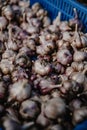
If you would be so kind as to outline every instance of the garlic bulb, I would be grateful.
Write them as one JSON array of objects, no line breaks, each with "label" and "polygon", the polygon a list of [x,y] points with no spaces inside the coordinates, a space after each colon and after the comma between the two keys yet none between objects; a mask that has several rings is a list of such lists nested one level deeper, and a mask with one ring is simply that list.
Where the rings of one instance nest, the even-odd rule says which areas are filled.
[{"label": "garlic bulb", "polygon": [[14,69],[14,65],[13,65],[12,61],[11,61],[7,59],[2,59],[0,65],[1,71],[2,69],[3,74],[7,74],[11,73]]},{"label": "garlic bulb", "polygon": [[28,80],[24,79],[23,80],[19,80],[12,85],[10,86],[9,91],[9,99],[8,100],[9,102],[13,100],[14,101],[19,101],[20,102],[30,97],[31,93],[31,86],[28,82]]},{"label": "garlic bulb", "polygon": [[75,125],[78,124],[86,119],[87,119],[87,108],[86,107],[83,107],[76,109],[73,113],[72,123]]},{"label": "garlic bulb", "polygon": [[38,115],[40,113],[40,109],[37,102],[36,102],[32,100],[24,100],[26,101],[22,102],[20,109],[20,111],[19,111],[22,117],[22,118],[27,119],[35,119]]},{"label": "garlic bulb", "polygon": [[47,102],[44,109],[45,116],[50,119],[55,119],[59,117],[65,113],[65,111],[66,107],[64,102],[63,99],[62,100],[59,96],[58,98],[55,98],[51,99],[48,101]]},{"label": "garlic bulb", "polygon": [[33,69],[34,69],[35,73],[36,73],[43,76],[46,75],[47,75],[51,72],[51,68],[50,64],[49,64],[44,61],[42,61],[39,59],[35,61]]},{"label": "garlic bulb", "polygon": [[12,7],[9,5],[2,8],[2,13],[7,19],[7,20],[11,21],[13,19],[14,15],[14,13]]},{"label": "garlic bulb", "polygon": [[72,62],[72,55],[68,49],[60,49],[57,53],[57,61],[63,65],[66,65]]}]

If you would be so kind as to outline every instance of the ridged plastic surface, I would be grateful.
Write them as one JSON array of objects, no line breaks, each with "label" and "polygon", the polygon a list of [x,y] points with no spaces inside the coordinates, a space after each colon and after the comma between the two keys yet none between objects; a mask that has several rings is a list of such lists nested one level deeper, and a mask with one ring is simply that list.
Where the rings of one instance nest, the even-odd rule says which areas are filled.
[{"label": "ridged plastic surface", "polygon": [[31,4],[31,5],[35,3],[35,2],[39,2],[47,11],[48,9],[49,15],[50,16],[52,20],[56,17],[59,11],[61,11],[62,15],[61,19],[64,20],[70,20],[68,19],[73,18],[74,15],[73,8],[76,8],[79,15],[79,18],[83,23],[87,33],[87,7],[82,5],[77,2],[75,1],[77,0],[30,0]]}]

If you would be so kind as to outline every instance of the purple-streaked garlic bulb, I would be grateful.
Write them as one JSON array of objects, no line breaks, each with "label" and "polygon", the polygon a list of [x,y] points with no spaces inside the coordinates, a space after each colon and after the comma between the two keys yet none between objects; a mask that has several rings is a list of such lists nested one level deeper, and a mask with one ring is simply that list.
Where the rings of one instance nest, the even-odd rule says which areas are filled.
[{"label": "purple-streaked garlic bulb", "polygon": [[25,101],[21,103],[20,109],[19,112],[22,117],[22,118],[27,119],[34,119],[39,115],[40,111],[40,107],[38,103],[39,102],[36,102],[32,100],[25,100]]},{"label": "purple-streaked garlic bulb", "polygon": [[12,81],[15,82],[19,80],[20,79],[28,79],[28,75],[25,70],[25,69],[19,67],[19,68],[13,71],[11,75],[12,77]]},{"label": "purple-streaked garlic bulb", "polygon": [[77,51],[74,52],[73,59],[75,62],[80,62],[86,60],[87,60],[87,52],[85,52],[77,50]]},{"label": "purple-streaked garlic bulb", "polygon": [[38,59],[38,60],[35,61],[34,64],[33,68],[34,72],[42,76],[47,75],[51,72],[51,65],[45,61],[43,60]]},{"label": "purple-streaked garlic bulb", "polygon": [[8,5],[2,8],[2,15],[4,15],[7,19],[7,20],[11,21],[13,19],[14,15],[14,13],[12,7],[9,5]]},{"label": "purple-streaked garlic bulb", "polygon": [[74,126],[86,120],[84,119],[87,119],[87,107],[81,107],[73,111],[72,118],[72,122]]},{"label": "purple-streaked garlic bulb", "polygon": [[2,55],[3,60],[4,59],[8,59],[14,61],[16,57],[16,52],[15,52],[12,50],[6,49]]},{"label": "purple-streaked garlic bulb", "polygon": [[76,96],[84,90],[84,87],[75,81],[73,80],[68,80],[64,82],[63,81],[63,86],[61,87],[60,88],[61,93],[66,97],[69,97],[69,99],[75,98],[73,97]]},{"label": "purple-streaked garlic bulb", "polygon": [[47,102],[45,105],[44,110],[45,116],[50,119],[55,119],[59,117],[63,116],[66,110],[66,106],[63,99],[59,97],[55,98],[53,98],[48,101]]},{"label": "purple-streaked garlic bulb", "polygon": [[50,125],[51,124],[51,120],[46,117],[45,118],[44,111],[44,104],[42,102],[41,108],[41,112],[37,118],[36,123],[42,126],[42,127],[46,127]]},{"label": "purple-streaked garlic bulb", "polygon": [[49,93],[54,89],[61,89],[59,88],[63,85],[59,84],[56,84],[56,80],[52,81],[52,79],[48,78],[47,79],[43,78],[42,81],[41,79],[37,85],[37,89],[39,89],[39,90],[42,94],[46,94]]},{"label": "purple-streaked garlic bulb", "polygon": [[6,130],[22,130],[21,124],[14,120],[8,117],[5,117],[3,120],[3,125],[5,129]]},{"label": "purple-streaked garlic bulb", "polygon": [[19,101],[20,102],[30,97],[31,93],[31,89],[32,91],[31,86],[30,84],[29,84],[27,79],[21,79],[23,80],[19,80],[13,84],[9,87],[9,96],[8,100],[9,102],[12,101]]},{"label": "purple-streaked garlic bulb", "polygon": [[32,38],[28,40],[27,41],[26,45],[27,43],[27,47],[28,47],[33,51],[37,50],[36,49],[35,40]]},{"label": "purple-streaked garlic bulb", "polygon": [[72,61],[72,55],[68,49],[65,48],[63,49],[58,50],[57,55],[57,61],[63,65],[67,65],[71,63]]},{"label": "purple-streaked garlic bulb", "polygon": [[29,57],[26,55],[21,54],[19,53],[16,57],[16,61],[15,61],[17,66],[18,65],[21,67],[30,67],[31,66],[31,62]]},{"label": "purple-streaked garlic bulb", "polygon": [[2,59],[0,63],[0,67],[3,74],[7,74],[11,73],[14,69],[13,61],[11,61],[7,59]]}]

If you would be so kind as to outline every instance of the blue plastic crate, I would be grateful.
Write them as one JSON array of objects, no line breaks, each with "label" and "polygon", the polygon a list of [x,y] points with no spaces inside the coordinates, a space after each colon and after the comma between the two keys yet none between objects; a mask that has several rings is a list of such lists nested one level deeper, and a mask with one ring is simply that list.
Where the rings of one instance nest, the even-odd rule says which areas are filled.
[{"label": "blue plastic crate", "polygon": [[87,7],[82,5],[75,0],[30,0],[31,4],[31,5],[35,3],[35,2],[39,2],[46,10],[48,10],[50,18],[53,20],[57,15],[60,10],[62,14],[61,20],[69,20],[69,19],[74,17],[74,13],[73,8],[77,8],[76,9],[79,15],[79,19],[83,22],[84,26],[84,27],[86,30],[87,33]]}]

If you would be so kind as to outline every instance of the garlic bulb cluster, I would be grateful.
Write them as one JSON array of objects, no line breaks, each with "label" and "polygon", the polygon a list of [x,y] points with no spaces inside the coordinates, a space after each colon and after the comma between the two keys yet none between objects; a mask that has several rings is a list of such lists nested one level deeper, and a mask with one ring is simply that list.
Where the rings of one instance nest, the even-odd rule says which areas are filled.
[{"label": "garlic bulb cluster", "polygon": [[72,130],[79,123],[87,119],[87,57],[87,34],[81,31],[83,26],[79,18],[75,8],[74,11],[75,17],[67,21],[61,21],[61,12],[58,12],[58,15],[52,22],[49,16],[47,11],[37,2],[30,6],[30,0],[7,0],[5,1],[0,1],[0,63],[0,127],[6,130],[53,130]]}]

